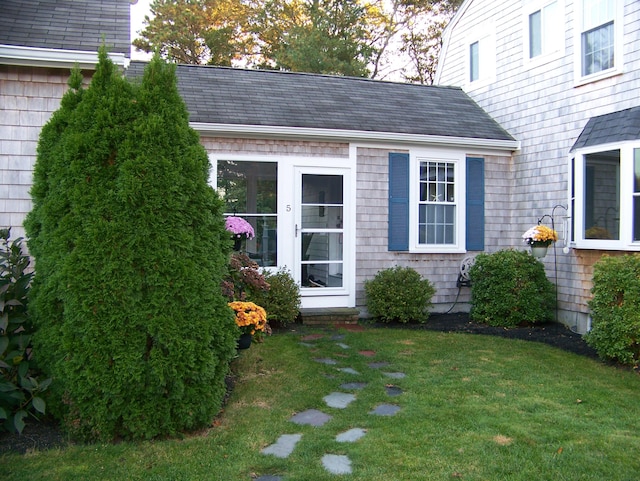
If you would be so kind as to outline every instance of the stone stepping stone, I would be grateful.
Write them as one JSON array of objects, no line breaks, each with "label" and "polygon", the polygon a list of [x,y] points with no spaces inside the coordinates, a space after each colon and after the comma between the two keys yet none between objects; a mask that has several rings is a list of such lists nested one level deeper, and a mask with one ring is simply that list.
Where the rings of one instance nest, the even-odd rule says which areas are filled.
[{"label": "stone stepping stone", "polygon": [[348,390],[359,390],[364,389],[367,385],[367,383],[361,382],[352,382],[348,383],[344,383],[339,386],[341,389]]},{"label": "stone stepping stone", "polygon": [[332,474],[349,474],[352,472],[350,459],[346,456],[342,455],[336,455],[328,454],[322,457],[322,463],[326,471]]},{"label": "stone stepping stone", "polygon": [[359,354],[366,357],[373,357],[376,355],[376,351],[370,350],[362,350],[364,351],[359,351]]},{"label": "stone stepping stone", "polygon": [[290,421],[300,425],[310,425],[318,427],[323,425],[327,422],[332,419],[332,416],[326,414],[318,410],[311,409],[306,411],[299,413],[290,418]]},{"label": "stone stepping stone", "polygon": [[333,408],[344,409],[352,402],[356,399],[356,395],[338,392],[334,392],[329,395],[325,396],[323,399],[328,406]]},{"label": "stone stepping stone", "polygon": [[354,442],[360,439],[366,434],[366,430],[361,428],[353,428],[336,436],[336,442]]},{"label": "stone stepping stone", "polygon": [[350,349],[350,346],[347,345],[343,343],[336,343],[337,346],[342,347],[340,348],[347,350],[345,349]]},{"label": "stone stepping stone", "polygon": [[345,339],[346,336],[343,334],[338,334],[331,336],[331,340],[332,340],[336,341]]},{"label": "stone stepping stone", "polygon": [[313,360],[316,362],[328,365],[333,365],[337,364],[337,361],[333,359],[329,358],[314,358]]},{"label": "stone stepping stone", "polygon": [[255,481],[282,481],[285,479],[284,478],[280,476],[268,475],[263,475],[265,476],[261,476],[255,479]]},{"label": "stone stepping stone", "polygon": [[396,414],[400,410],[400,406],[389,404],[382,404],[378,406],[373,410],[368,413],[371,414],[381,416],[392,416]]},{"label": "stone stepping stone", "polygon": [[373,369],[379,369],[384,367],[388,367],[390,364],[389,362],[381,361],[379,362],[373,362],[368,364],[369,367]]},{"label": "stone stepping stone", "polygon": [[388,377],[395,379],[402,379],[406,377],[406,374],[401,372],[384,372],[383,374]]},{"label": "stone stepping stone", "polygon": [[359,375],[360,373],[354,369],[349,367],[347,368],[339,368],[338,370],[342,372],[355,375]]},{"label": "stone stepping stone", "polygon": [[261,450],[261,453],[267,455],[272,455],[279,458],[287,458],[293,451],[296,445],[300,440],[303,434],[284,434],[286,435],[281,435],[275,443]]},{"label": "stone stepping stone", "polygon": [[387,395],[393,397],[403,394],[403,390],[400,388],[396,386],[390,385],[386,385],[385,388]]}]

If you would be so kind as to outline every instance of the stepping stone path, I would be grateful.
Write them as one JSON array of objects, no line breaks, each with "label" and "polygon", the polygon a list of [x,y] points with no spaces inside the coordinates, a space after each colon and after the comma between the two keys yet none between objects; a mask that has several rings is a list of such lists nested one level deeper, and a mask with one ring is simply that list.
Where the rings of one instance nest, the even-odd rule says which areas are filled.
[{"label": "stepping stone path", "polygon": [[[296,446],[303,438],[303,434],[282,434],[275,443],[262,449],[261,454],[284,458],[290,457]],[[320,460],[325,470],[329,473],[338,476],[352,473],[352,463],[347,455],[327,453]],[[334,417],[316,409],[310,409],[296,414],[288,420],[295,424],[322,427]],[[350,404],[358,398],[356,394],[336,391],[329,394],[322,399],[328,408],[348,410]],[[356,427],[337,434],[335,438],[336,443],[354,443],[365,437],[367,430],[360,427]],[[374,407],[368,414],[380,416],[392,416],[399,412],[401,407],[395,404],[381,403]],[[316,347],[315,341],[325,338],[325,334],[311,334],[301,337],[301,345],[310,348],[310,352],[314,352]],[[358,391],[366,388],[369,383],[353,381],[340,384],[339,389],[346,391]],[[403,394],[403,389],[391,384],[385,384],[385,392],[388,397],[396,397]],[[276,475],[264,475],[254,479],[257,481],[286,481],[286,476]],[[313,358],[313,361],[330,366],[337,366],[341,364],[335,359],[328,357],[326,358]],[[367,364],[370,369],[390,368],[391,363],[383,361],[378,361]],[[337,371],[355,376],[361,375],[358,371],[350,367],[335,367]],[[382,371],[383,376],[394,379],[403,379],[406,375],[401,372],[390,372]],[[376,356],[376,352],[372,350],[362,350],[357,353],[362,356],[371,358]],[[343,342],[335,342],[336,346],[347,352],[351,347]],[[341,341],[345,339],[346,335],[340,334],[329,337],[331,341]],[[346,358],[345,354],[333,354],[339,358]],[[333,375],[324,375],[330,379],[335,379]]]}]

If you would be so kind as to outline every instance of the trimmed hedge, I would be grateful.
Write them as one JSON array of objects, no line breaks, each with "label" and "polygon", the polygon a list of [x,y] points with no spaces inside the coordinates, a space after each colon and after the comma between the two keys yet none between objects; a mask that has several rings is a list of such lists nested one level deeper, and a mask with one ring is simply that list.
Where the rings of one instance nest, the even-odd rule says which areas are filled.
[{"label": "trimmed hedge", "polygon": [[588,304],[591,310],[592,320],[592,329],[585,336],[586,342],[594,348],[602,359],[611,360],[628,365],[640,365],[640,255],[635,254],[618,257],[603,256],[594,266],[594,271],[592,292],[593,296]]},{"label": "trimmed hedge", "polygon": [[378,272],[374,278],[365,281],[364,286],[369,314],[383,322],[390,322],[395,321],[403,323],[415,322],[423,323],[428,320],[432,297],[435,293],[435,288],[428,279],[423,279],[417,271],[409,267],[396,266]]},{"label": "trimmed hedge", "polygon": [[508,249],[489,254],[479,254],[469,272],[472,283],[472,305],[469,317],[474,321],[495,326],[514,327],[523,323],[538,323],[554,320],[555,286],[547,279],[543,264],[527,252]]},{"label": "trimmed hedge", "polygon": [[52,407],[72,433],[86,439],[151,438],[207,425],[218,412],[225,393],[225,379],[238,335],[232,314],[220,292],[220,282],[227,268],[229,242],[222,215],[222,204],[208,182],[210,163],[197,135],[188,125],[188,114],[176,87],[175,68],[156,57],[146,68],[141,84],[135,85],[124,79],[103,48],[90,86],[83,91],[78,71],[72,74],[69,91],[41,135],[32,191],[34,206],[25,223],[37,269],[30,306],[37,329],[34,339],[38,363],[54,377]]}]

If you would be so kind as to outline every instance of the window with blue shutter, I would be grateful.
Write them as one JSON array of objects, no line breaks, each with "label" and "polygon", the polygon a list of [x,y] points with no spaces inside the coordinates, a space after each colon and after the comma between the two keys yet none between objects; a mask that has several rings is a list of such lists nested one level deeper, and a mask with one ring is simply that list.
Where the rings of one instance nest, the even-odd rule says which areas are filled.
[{"label": "window with blue shutter", "polygon": [[388,251],[407,251],[409,248],[409,175],[410,177],[409,157],[409,153],[389,153],[389,208]]},{"label": "window with blue shutter", "polygon": [[467,157],[466,162],[466,249],[470,251],[480,251],[484,250],[485,221],[484,206],[484,158]]}]

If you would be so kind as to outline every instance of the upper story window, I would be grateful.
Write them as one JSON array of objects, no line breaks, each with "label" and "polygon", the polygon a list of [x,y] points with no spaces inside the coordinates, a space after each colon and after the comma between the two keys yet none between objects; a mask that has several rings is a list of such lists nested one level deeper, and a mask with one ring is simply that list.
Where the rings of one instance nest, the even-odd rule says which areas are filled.
[{"label": "upper story window", "polygon": [[473,33],[467,39],[466,70],[467,74],[466,76],[468,84],[474,86],[481,86],[492,82],[495,78],[496,51],[495,46],[495,36],[493,32],[493,27],[487,27],[485,24],[484,28]]},{"label": "upper story window", "polygon": [[564,49],[564,23],[563,6],[561,0],[544,0],[531,3],[525,11],[524,20],[525,42],[525,58],[531,61],[537,61],[543,59],[547,59],[555,54],[560,54]]},{"label": "upper story window", "polygon": [[573,217],[573,240],[577,248],[624,250],[640,250],[640,141],[618,144],[614,144],[577,151],[573,160],[571,192]]},{"label": "upper story window", "polygon": [[584,82],[620,72],[622,64],[622,17],[621,13],[622,5],[621,0],[580,0],[579,4],[578,27],[577,32],[579,36],[576,40],[576,44],[580,48],[575,50],[579,56],[576,60],[576,68],[577,78]]}]

